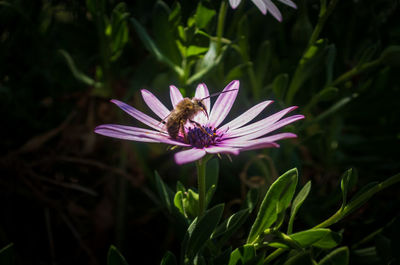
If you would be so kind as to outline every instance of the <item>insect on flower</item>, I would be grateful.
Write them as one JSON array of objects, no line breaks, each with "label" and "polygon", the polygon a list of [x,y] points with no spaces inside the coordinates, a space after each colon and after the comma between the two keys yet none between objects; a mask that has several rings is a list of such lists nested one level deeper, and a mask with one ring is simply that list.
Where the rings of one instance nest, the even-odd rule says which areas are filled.
[{"label": "insect on flower", "polygon": [[[304,115],[294,115],[284,118],[286,114],[296,109],[296,106],[289,107],[250,124],[272,101],[268,100],[259,103],[224,125],[220,126],[228,114],[234,102],[239,91],[239,81],[235,80],[227,85],[222,92],[210,95],[205,84],[198,84],[194,98],[184,98],[178,89],[174,86],[170,86],[170,95],[173,108],[172,112],[149,91],[144,89],[141,91],[144,101],[159,118],[157,120],[130,106],[118,100],[110,100],[127,113],[152,129],[114,124],[104,124],[95,128],[96,133],[110,137],[135,141],[153,143],[162,143],[185,148],[174,155],[176,164],[183,164],[195,161],[202,158],[207,154],[218,154],[222,153],[238,155],[242,151],[264,148],[279,147],[278,140],[297,137],[295,134],[286,132],[270,134],[274,131],[298,120],[303,119]],[[212,108],[210,98],[219,94]]]},{"label": "insect on flower", "polygon": [[178,139],[179,133],[180,131],[183,135],[185,144],[188,142],[187,134],[185,129],[185,125],[188,121],[196,126],[205,134],[209,136],[213,136],[203,128],[202,125],[192,119],[200,112],[203,112],[209,120],[208,112],[203,102],[204,100],[218,95],[222,93],[225,93],[237,90],[238,89],[228,90],[223,92],[215,93],[209,96],[205,97],[201,99],[196,98],[188,99],[190,98],[185,98],[178,102],[175,107],[170,113],[163,121],[167,119],[166,125],[167,131],[170,136],[174,139]]}]

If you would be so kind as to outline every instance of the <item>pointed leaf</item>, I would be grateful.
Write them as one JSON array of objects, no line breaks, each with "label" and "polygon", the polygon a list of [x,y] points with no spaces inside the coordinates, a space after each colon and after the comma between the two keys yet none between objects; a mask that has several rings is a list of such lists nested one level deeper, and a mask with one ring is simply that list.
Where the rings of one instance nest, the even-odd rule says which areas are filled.
[{"label": "pointed leaf", "polygon": [[254,258],[256,254],[256,250],[254,246],[249,244],[250,245],[245,245],[236,249],[232,252],[230,257],[229,264],[227,265],[245,264]]},{"label": "pointed leaf", "polygon": [[159,175],[157,171],[155,171],[155,182],[158,193],[161,200],[162,205],[167,208],[168,212],[171,213],[172,213],[174,198],[175,197],[173,192],[163,181]]},{"label": "pointed leaf", "polygon": [[177,265],[177,263],[175,255],[169,251],[167,251],[165,255],[164,255],[160,264],[161,265]]},{"label": "pointed leaf", "polygon": [[349,187],[350,185],[354,183],[354,175],[352,169],[348,169],[342,176],[341,182],[342,198],[343,200],[342,207],[343,209],[346,205],[347,201],[347,195]]},{"label": "pointed leaf", "polygon": [[311,181],[308,181],[304,187],[302,188],[293,201],[291,209],[291,213],[289,222],[288,227],[288,234],[291,234],[292,232],[294,219],[299,209],[307,197],[311,189]]},{"label": "pointed leaf", "polygon": [[185,236],[186,239],[184,243],[183,248],[185,254],[184,259],[184,264],[191,264],[194,258],[201,250],[204,246],[208,239],[209,240],[211,235],[218,223],[221,217],[224,207],[223,203],[216,206],[205,212],[203,216],[197,221],[197,218],[193,221],[188,230]]},{"label": "pointed leaf", "polygon": [[0,252],[0,264],[9,265],[14,265],[14,259],[15,261],[14,252],[14,245],[15,244],[11,243],[1,249]]},{"label": "pointed leaf", "polygon": [[342,247],[333,251],[324,257],[318,264],[319,265],[348,265],[349,263],[349,249],[346,247]]},{"label": "pointed leaf", "polygon": [[277,219],[279,214],[286,210],[290,203],[293,197],[297,183],[298,179],[298,173],[296,168],[295,168],[288,171],[278,178],[271,186],[267,192],[261,205],[255,221],[251,229],[249,236],[247,240],[248,243],[254,243],[259,235],[263,234],[263,231],[270,227]]},{"label": "pointed leaf", "polygon": [[107,265],[128,265],[128,264],[125,259],[119,251],[114,245],[111,245],[108,252],[107,259]]}]

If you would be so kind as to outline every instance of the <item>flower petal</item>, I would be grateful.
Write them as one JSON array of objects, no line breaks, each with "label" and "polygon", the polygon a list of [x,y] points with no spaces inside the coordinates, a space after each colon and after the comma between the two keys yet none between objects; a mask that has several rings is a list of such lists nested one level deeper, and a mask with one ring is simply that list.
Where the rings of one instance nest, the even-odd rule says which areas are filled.
[{"label": "flower petal", "polygon": [[[95,133],[106,136],[116,138],[129,140],[141,142],[155,142],[153,143],[160,142],[157,140],[144,137],[137,135],[134,133],[130,133],[118,127],[122,126],[123,125],[105,124],[105,125],[101,125],[95,128]],[[131,127],[132,129],[136,127]],[[123,126],[126,127],[130,127],[128,126]],[[139,129],[141,128],[136,128]],[[139,133],[142,134],[144,133]]]},{"label": "flower petal", "polygon": [[230,122],[224,125],[220,128],[218,129],[221,131],[230,130],[238,128],[246,124],[252,120],[260,113],[270,104],[274,101],[264,101],[251,108]]},{"label": "flower petal", "polygon": [[171,101],[173,108],[175,108],[176,104],[182,100],[183,98],[182,94],[181,93],[178,88],[172,85],[170,87],[170,95]]},{"label": "flower petal", "polygon": [[304,116],[302,115],[294,115],[289,117],[288,117],[277,122],[273,124],[269,124],[265,126],[262,126],[263,128],[254,132],[252,132],[243,136],[237,138],[237,139],[244,140],[248,140],[255,139],[261,136],[265,135],[282,127],[288,124],[292,123],[296,121],[304,118]]},{"label": "flower petal", "polygon": [[256,139],[252,140],[242,139],[244,138],[238,138],[228,139],[222,142],[224,146],[234,147],[238,148],[239,147],[247,147],[260,144],[271,143],[282,139],[291,138],[296,138],[297,136],[296,134],[290,133],[280,133],[274,135]]},{"label": "flower petal", "polygon": [[206,155],[206,151],[202,149],[201,149],[194,148],[182,151],[181,151],[175,154],[174,157],[176,163],[181,165],[182,164],[183,164],[195,161],[199,159],[200,159]]},{"label": "flower petal", "polygon": [[250,133],[260,130],[262,130],[274,123],[283,117],[283,116],[297,108],[297,106],[294,106],[287,108],[276,113],[261,120],[246,126],[237,129],[229,130],[225,133],[225,137],[227,138],[236,137],[249,134]]},{"label": "flower petal", "polygon": [[143,98],[146,103],[151,110],[158,116],[163,120],[169,115],[170,111],[158,100],[156,96],[155,96],[149,91],[145,89],[142,89],[141,92]]},{"label": "flower petal", "polygon": [[295,9],[297,9],[297,6],[293,1],[289,0],[277,0],[280,2],[291,7]]},{"label": "flower petal", "polygon": [[280,145],[274,142],[268,142],[270,143],[266,142],[268,143],[263,143],[257,144],[250,146],[246,147],[240,150],[245,151],[258,149],[269,148],[279,148],[280,146]]},{"label": "flower petal", "polygon": [[110,101],[115,104],[119,107],[124,111],[136,119],[149,126],[159,131],[163,131],[163,125],[161,122],[154,119],[145,114],[129,105],[118,100],[114,99]]},{"label": "flower petal", "polygon": [[209,147],[205,148],[206,152],[211,154],[222,153],[228,153],[236,155],[240,154],[239,153],[239,149],[230,147],[214,146]]},{"label": "flower petal", "polygon": [[229,0],[229,2],[232,8],[235,9],[236,9],[239,4],[240,4],[241,0]]},{"label": "flower petal", "polygon": [[266,15],[267,11],[267,8],[262,0],[252,0],[252,1],[263,14]]},{"label": "flower petal", "polygon": [[239,84],[240,84],[238,80],[234,80],[226,86],[222,92],[230,90],[234,90],[232,91],[220,94],[215,103],[211,111],[210,118],[208,124],[208,125],[213,127],[216,128],[225,118],[228,114],[235,100],[238,93],[239,88]]},{"label": "flower petal", "polygon": [[282,20],[282,15],[278,8],[276,6],[272,1],[268,0],[263,0],[264,3],[267,9],[277,20],[281,22]]},{"label": "flower petal", "polygon": [[[206,98],[207,97],[209,97],[209,91],[207,87],[204,83],[202,83],[198,85],[196,89],[195,95],[194,97],[198,99],[202,99],[205,98],[203,101],[202,102],[204,105],[208,114],[210,113],[210,98]],[[207,123],[207,119],[208,120],[206,116],[203,112],[199,112],[194,118],[194,121],[199,122],[197,123],[203,124]]]}]

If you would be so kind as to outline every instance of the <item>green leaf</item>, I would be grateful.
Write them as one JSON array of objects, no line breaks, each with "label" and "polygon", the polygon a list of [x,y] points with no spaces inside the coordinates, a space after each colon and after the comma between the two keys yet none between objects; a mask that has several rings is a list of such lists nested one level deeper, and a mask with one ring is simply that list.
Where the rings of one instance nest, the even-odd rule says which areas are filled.
[{"label": "green leaf", "polygon": [[394,45],[386,48],[382,53],[379,59],[378,59],[380,62],[389,66],[399,66],[400,64],[400,46],[398,45]]},{"label": "green leaf", "polygon": [[277,98],[282,99],[286,91],[288,84],[289,78],[288,74],[284,73],[275,77],[274,82],[273,80],[272,87],[273,91]]},{"label": "green leaf", "polygon": [[213,159],[210,161],[208,161],[206,171],[206,180],[205,178],[206,186],[206,199],[207,205],[211,200],[214,194],[217,187],[219,174],[219,163],[218,159]]},{"label": "green leaf", "polygon": [[245,203],[244,203],[249,210],[249,212],[252,212],[255,208],[258,202],[260,195],[259,189],[253,188],[248,191],[246,195]]},{"label": "green leaf", "polygon": [[301,252],[289,258],[283,265],[314,265],[313,261],[309,252]]},{"label": "green leaf", "polygon": [[245,64],[241,64],[237,65],[229,71],[225,78],[225,82],[223,83],[228,83],[232,81],[232,80],[236,80],[241,79],[241,77],[245,74],[244,71],[252,64],[248,63],[243,63]]},{"label": "green leaf", "polygon": [[14,249],[14,245],[15,244],[11,243],[1,249],[0,252],[0,264],[3,265],[13,265],[15,262]]},{"label": "green leaf", "polygon": [[128,265],[128,264],[125,259],[122,255],[114,245],[111,245],[108,252],[107,259],[107,265]]},{"label": "green leaf", "polygon": [[299,209],[300,208],[307,197],[311,189],[311,181],[308,181],[303,188],[302,188],[293,201],[292,205],[291,210],[290,218],[288,226],[288,234],[290,234],[292,233],[293,225],[294,220],[297,213]]},{"label": "green leaf", "polygon": [[169,251],[167,251],[163,257],[161,261],[160,265],[177,265],[177,263],[175,255]]},{"label": "green leaf", "polygon": [[225,243],[244,223],[247,219],[250,213],[248,209],[243,209],[245,210],[241,210],[236,213],[232,215],[217,227],[211,237],[213,239],[217,239],[215,238],[221,237],[217,244],[217,248],[221,248]]},{"label": "green leaf", "polygon": [[130,14],[126,10],[126,3],[121,2],[113,9],[111,17],[111,24],[109,25],[111,29],[111,49],[112,55],[110,59],[111,61],[115,61],[122,53],[123,48],[129,40],[129,33],[128,26],[126,21]]},{"label": "green leaf", "polygon": [[155,182],[157,191],[161,200],[162,205],[167,208],[168,212],[171,213],[172,213],[173,205],[174,200],[175,200],[173,191],[165,184],[159,175],[157,171],[155,171]]},{"label": "green leaf", "polygon": [[227,265],[245,264],[254,258],[256,254],[256,250],[254,246],[249,244],[247,245],[245,245],[236,249],[232,252],[230,257],[229,264]]},{"label": "green leaf", "polygon": [[327,46],[327,54],[325,64],[326,62],[326,84],[330,84],[332,82],[333,78],[333,71],[336,54],[336,48],[334,44],[330,44],[332,45]]},{"label": "green leaf", "polygon": [[224,207],[223,203],[216,206],[205,212],[205,214],[199,219],[196,218],[189,227],[184,239],[183,243],[182,248],[184,252],[184,264],[191,264],[194,258],[201,250],[209,239],[211,235],[218,223],[221,217]]},{"label": "green leaf", "polygon": [[61,49],[57,51],[63,56],[67,63],[67,64],[71,71],[73,75],[76,79],[89,86],[100,87],[101,87],[101,83],[97,82],[79,70],[76,66],[74,61],[67,51]]},{"label": "green leaf", "polygon": [[174,203],[175,207],[179,210],[180,213],[186,217],[187,217],[184,207],[184,201],[183,203],[184,197],[183,193],[182,191],[178,191],[175,195],[174,199]]},{"label": "green leaf", "polygon": [[342,247],[333,251],[324,257],[318,264],[319,265],[348,265],[349,263],[349,249],[346,247]]},{"label": "green leaf", "polygon": [[131,22],[139,36],[145,46],[156,58],[158,60],[164,63],[170,67],[178,76],[182,76],[184,74],[182,69],[178,66],[173,63],[168,57],[163,54],[157,46],[137,20],[133,18],[131,18]]},{"label": "green leaf", "polygon": [[341,182],[342,198],[343,202],[341,207],[342,209],[346,206],[347,200],[347,194],[350,187],[351,189],[352,184],[354,184],[355,178],[352,169],[348,169],[342,176]]},{"label": "green leaf", "polygon": [[205,6],[200,2],[198,5],[195,16],[195,22],[197,27],[201,29],[206,28],[209,24],[214,16],[216,15],[216,11],[212,9],[210,9]]},{"label": "green leaf", "polygon": [[301,247],[305,248],[306,247],[313,246],[321,248],[333,248],[339,244],[341,239],[340,235],[334,232],[329,229],[323,228],[319,228],[315,229],[312,229],[295,233],[289,236],[294,240],[297,241]]},{"label": "green leaf", "polygon": [[297,183],[298,179],[298,173],[296,168],[295,168],[288,171],[278,178],[271,186],[267,192],[264,198],[259,210],[255,221],[252,227],[248,238],[246,243],[254,243],[257,239],[257,237],[263,233],[263,231],[270,227],[277,219],[279,214],[283,213],[289,205],[293,197]]}]

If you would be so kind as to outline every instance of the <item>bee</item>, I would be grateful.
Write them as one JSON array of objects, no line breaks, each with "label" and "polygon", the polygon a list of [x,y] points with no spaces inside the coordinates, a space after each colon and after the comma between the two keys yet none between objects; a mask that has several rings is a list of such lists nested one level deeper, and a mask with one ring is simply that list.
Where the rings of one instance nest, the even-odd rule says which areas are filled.
[{"label": "bee", "polygon": [[166,120],[166,128],[168,133],[170,137],[177,140],[180,132],[184,135],[184,142],[187,142],[187,134],[185,130],[185,125],[188,121],[193,124],[197,127],[204,133],[211,136],[202,126],[202,125],[192,119],[199,113],[203,112],[207,118],[209,118],[207,110],[203,102],[205,99],[216,96],[222,93],[225,93],[233,91],[238,89],[233,89],[210,95],[201,99],[193,98],[185,98],[178,102],[175,107],[171,112],[164,120]]}]

